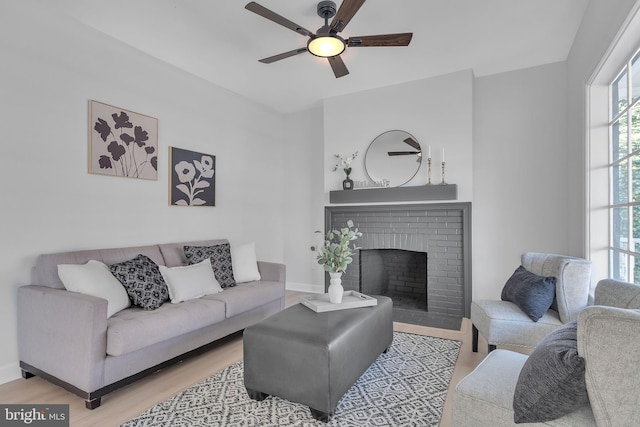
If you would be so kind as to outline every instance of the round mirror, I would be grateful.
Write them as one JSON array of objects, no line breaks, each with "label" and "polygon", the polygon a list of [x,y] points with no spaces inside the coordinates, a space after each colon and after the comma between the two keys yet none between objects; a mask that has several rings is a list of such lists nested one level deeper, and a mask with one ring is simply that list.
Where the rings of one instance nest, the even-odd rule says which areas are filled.
[{"label": "round mirror", "polygon": [[410,181],[417,173],[421,163],[422,155],[422,151],[420,146],[416,139],[410,134],[404,131],[396,130],[392,130],[381,134],[374,139],[368,147],[365,157],[365,169],[367,174],[371,180],[383,186],[394,187],[400,186]]}]

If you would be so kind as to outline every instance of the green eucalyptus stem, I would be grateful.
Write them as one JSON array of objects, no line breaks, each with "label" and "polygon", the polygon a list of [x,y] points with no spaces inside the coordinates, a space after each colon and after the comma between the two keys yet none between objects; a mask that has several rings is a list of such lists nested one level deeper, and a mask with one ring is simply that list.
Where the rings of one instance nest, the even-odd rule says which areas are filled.
[{"label": "green eucalyptus stem", "polygon": [[[344,272],[349,264],[353,261],[352,256],[355,250],[361,249],[352,243],[363,234],[356,229],[352,229],[354,225],[352,220],[348,220],[345,228],[331,230],[326,234],[324,244],[318,247],[311,246],[312,251],[318,252],[316,259],[318,264],[322,265],[325,271],[332,272]],[[318,231],[315,233],[322,233]]]}]

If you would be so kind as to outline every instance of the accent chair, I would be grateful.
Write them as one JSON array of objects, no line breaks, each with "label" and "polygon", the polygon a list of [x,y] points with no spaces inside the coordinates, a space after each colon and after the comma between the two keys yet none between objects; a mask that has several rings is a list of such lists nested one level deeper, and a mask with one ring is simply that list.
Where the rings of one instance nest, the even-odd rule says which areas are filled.
[{"label": "accent chair", "polygon": [[535,323],[513,302],[498,300],[473,300],[471,306],[471,315],[473,339],[472,348],[475,353],[478,348],[478,332],[487,340],[489,353],[499,345],[505,345],[530,351],[548,334],[564,324],[577,319],[578,313],[588,305],[589,299],[591,268],[591,261],[585,259],[553,254],[527,252],[521,255],[521,264],[526,270],[539,276],[554,277],[556,281],[555,300],[550,309]]}]

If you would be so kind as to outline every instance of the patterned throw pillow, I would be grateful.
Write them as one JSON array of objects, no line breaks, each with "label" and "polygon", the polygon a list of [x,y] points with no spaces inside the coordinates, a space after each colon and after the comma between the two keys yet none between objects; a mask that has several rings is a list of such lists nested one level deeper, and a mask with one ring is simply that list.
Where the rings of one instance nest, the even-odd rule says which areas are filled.
[{"label": "patterned throw pillow", "polygon": [[109,267],[112,273],[122,284],[125,288],[133,304],[141,307],[146,310],[154,310],[161,306],[169,297],[168,289],[161,274],[157,265],[149,258],[140,254],[133,259],[120,263],[114,264]]},{"label": "patterned throw pillow", "polygon": [[184,246],[185,255],[189,264],[196,264],[210,257],[212,266],[216,279],[222,288],[236,286],[236,283],[233,272],[230,246],[228,242],[220,245],[208,246]]}]

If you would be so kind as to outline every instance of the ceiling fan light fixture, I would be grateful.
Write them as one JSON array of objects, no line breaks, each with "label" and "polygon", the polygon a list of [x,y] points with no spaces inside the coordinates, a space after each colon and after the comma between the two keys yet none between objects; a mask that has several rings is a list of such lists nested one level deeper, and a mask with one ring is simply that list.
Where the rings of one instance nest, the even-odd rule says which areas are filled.
[{"label": "ceiling fan light fixture", "polygon": [[345,50],[346,46],[345,40],[336,34],[333,34],[327,31],[326,33],[318,32],[317,36],[310,39],[307,45],[307,48],[309,52],[316,56],[326,58],[333,57],[341,54]]}]

